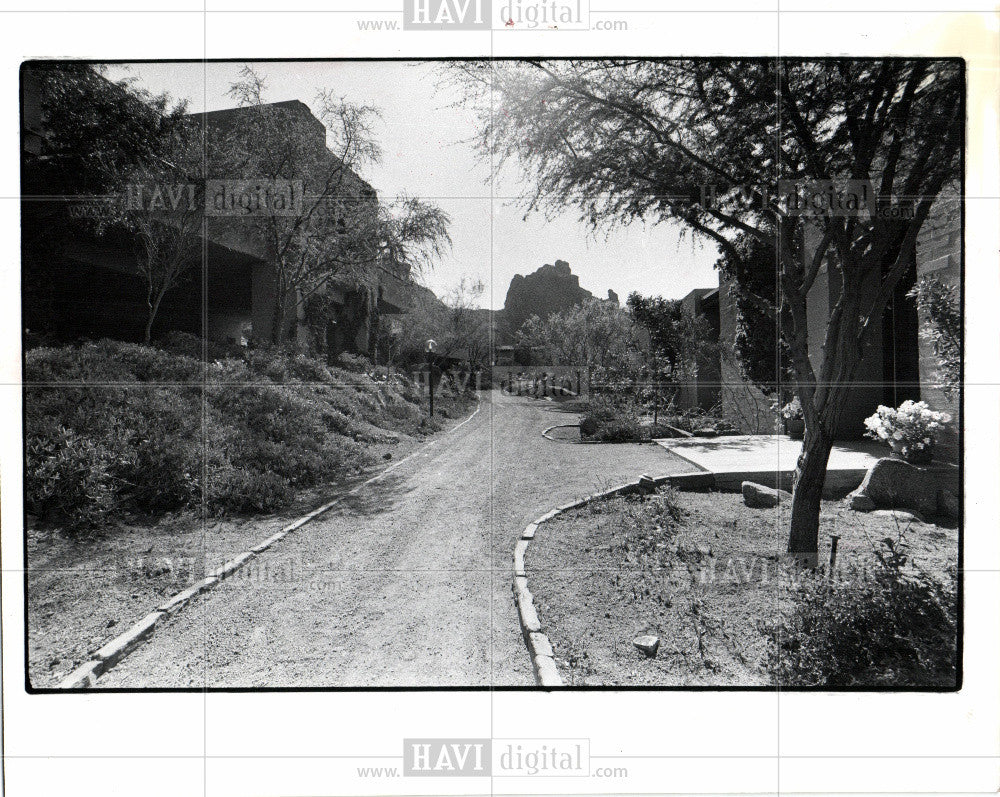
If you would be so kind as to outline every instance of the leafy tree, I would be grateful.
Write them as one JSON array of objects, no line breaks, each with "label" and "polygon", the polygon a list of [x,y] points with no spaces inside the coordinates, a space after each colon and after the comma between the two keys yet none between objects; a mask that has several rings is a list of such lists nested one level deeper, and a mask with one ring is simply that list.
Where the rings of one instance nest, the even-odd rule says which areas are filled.
[{"label": "leafy tree", "polygon": [[109,225],[123,227],[130,233],[137,252],[136,269],[144,283],[147,314],[143,341],[150,343],[154,322],[165,295],[180,284],[191,271],[202,262],[202,249],[204,237],[204,159],[201,138],[196,127],[189,123],[176,125],[161,138],[157,160],[152,163],[135,166],[126,173],[129,181],[123,194],[114,205],[108,221]]},{"label": "leafy tree", "polygon": [[961,357],[962,323],[959,291],[957,286],[946,283],[935,277],[921,277],[906,296],[916,300],[918,307],[925,315],[920,334],[931,342],[938,365],[937,376],[945,393],[950,396],[956,392],[961,383]]},{"label": "leafy tree", "polygon": [[479,308],[479,304],[486,290],[486,283],[481,279],[463,276],[457,285],[447,292],[443,300],[447,311],[447,326],[443,337],[444,345],[438,349],[441,354],[449,355],[457,351],[464,351],[470,367],[488,364],[490,344],[490,329],[492,314],[488,309]]},{"label": "leafy tree", "polygon": [[413,307],[396,322],[387,322],[382,331],[384,349],[412,363],[421,362],[425,359],[425,344],[428,339],[436,340],[438,356],[448,358],[463,353],[470,368],[487,365],[489,357],[491,312],[478,306],[486,287],[482,280],[463,276],[455,286],[446,292],[443,299],[436,297],[429,289],[423,288],[415,292]]},{"label": "leafy tree", "polygon": [[[22,163],[22,194],[30,198],[23,204],[22,244],[24,255],[24,298],[27,318],[43,318],[50,269],[61,260],[64,249],[81,235],[101,235],[124,227],[145,230],[145,245],[140,246],[140,273],[149,288],[150,314],[146,337],[163,293],[177,283],[175,278],[164,276],[188,268],[187,245],[173,246],[170,241],[190,240],[188,220],[183,236],[164,224],[166,213],[150,214],[131,209],[113,197],[126,197],[130,185],[140,181],[183,182],[189,178],[177,156],[193,143],[185,140],[185,102],[172,103],[166,94],[153,95],[135,86],[133,80],[108,80],[103,65],[52,62],[27,64],[23,71],[23,80],[37,90],[42,134],[38,153],[26,153]],[[39,195],[59,197],[63,202],[33,201]],[[168,250],[184,250],[184,258],[166,254]],[[160,223],[153,223],[153,216],[158,214]],[[160,267],[170,260],[174,265]]]},{"label": "leafy tree", "polygon": [[[772,309],[776,304],[777,283],[775,267],[776,255],[774,249],[763,244],[755,237],[745,235],[736,237],[733,248],[741,254],[739,259],[734,258],[727,252],[723,252],[716,264],[723,277],[729,281],[734,303],[736,334],[731,342],[736,366],[742,379],[757,387],[766,395],[773,395],[781,385],[794,383],[787,345],[781,338]],[[762,301],[769,309],[765,311],[761,306]]]},{"label": "leafy tree", "polygon": [[668,300],[661,297],[645,297],[635,291],[627,298],[627,306],[634,320],[649,333],[650,353],[665,364],[672,379],[677,382],[697,376],[699,362],[716,351],[717,343],[712,338],[712,331],[705,318],[697,316],[685,310],[680,300]]},{"label": "leafy tree", "polygon": [[[574,209],[593,226],[611,227],[639,220],[679,222],[749,269],[735,243],[747,235],[776,251],[773,274],[779,287],[774,302],[747,290],[747,297],[776,322],[789,352],[807,429],[796,471],[788,549],[798,560],[817,561],[820,501],[835,423],[892,293],[911,263],[918,233],[942,187],[958,178],[964,121],[962,65],[958,62],[898,59],[781,59],[751,59],[539,61],[457,65],[453,72],[481,113],[481,150],[498,168],[515,159],[535,186],[526,199],[528,211]],[[873,211],[863,215],[824,215],[808,218],[782,199],[782,188],[841,187],[846,179],[868,182]],[[831,273],[832,308],[824,341],[808,341],[807,295],[824,263]]]},{"label": "leafy tree", "polygon": [[375,107],[348,103],[329,91],[319,91],[315,102],[322,129],[317,129],[314,117],[300,106],[265,102],[266,81],[247,65],[228,91],[244,112],[232,115],[227,123],[207,129],[210,167],[219,177],[295,181],[302,181],[302,203],[294,212],[269,204],[259,212],[233,223],[250,230],[266,249],[274,286],[270,342],[280,344],[287,333],[289,311],[305,304],[311,296],[333,286],[360,289],[374,295],[380,268],[407,273],[425,268],[450,245],[447,215],[437,207],[405,195],[390,205],[380,204],[374,190],[357,175],[382,156],[372,128],[380,113]]},{"label": "leafy tree", "polygon": [[622,393],[633,386],[643,364],[635,326],[629,313],[618,305],[607,301],[592,299],[561,312],[551,314],[545,320],[532,315],[517,332],[517,345],[527,348],[541,348],[547,362],[553,365],[580,366],[590,370],[592,387],[599,386],[602,392]]},{"label": "leafy tree", "polygon": [[166,94],[154,95],[135,86],[132,79],[113,81],[105,77],[105,66],[75,62],[30,63],[24,67],[24,80],[37,80],[44,137],[41,154],[25,161],[25,194],[59,194],[69,197],[86,198],[122,190],[132,170],[138,167],[151,167],[160,162],[164,137],[184,120],[186,102],[172,103]]}]

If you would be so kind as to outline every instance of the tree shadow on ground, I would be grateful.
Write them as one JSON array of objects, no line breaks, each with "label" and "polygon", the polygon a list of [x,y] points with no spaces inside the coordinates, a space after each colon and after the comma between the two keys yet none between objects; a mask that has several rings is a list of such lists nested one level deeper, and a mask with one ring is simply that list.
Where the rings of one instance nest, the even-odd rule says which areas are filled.
[{"label": "tree shadow on ground", "polygon": [[413,491],[414,487],[406,488],[402,485],[407,481],[402,475],[390,474],[378,480],[363,486],[356,492],[345,495],[340,503],[341,507],[363,516],[372,516],[381,514],[392,510],[405,495]]}]

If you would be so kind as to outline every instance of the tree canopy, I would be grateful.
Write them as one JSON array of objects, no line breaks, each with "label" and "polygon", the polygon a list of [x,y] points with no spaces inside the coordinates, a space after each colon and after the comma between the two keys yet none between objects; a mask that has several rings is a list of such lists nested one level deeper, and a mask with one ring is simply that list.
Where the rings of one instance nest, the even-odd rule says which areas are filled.
[{"label": "tree canopy", "polygon": [[[680,223],[717,246],[739,276],[753,266],[738,246],[747,237],[774,252],[775,297],[754,293],[749,280],[741,282],[744,297],[774,321],[787,347],[806,423],[806,437],[796,473],[789,549],[815,559],[821,491],[832,441],[832,429],[890,297],[912,260],[918,232],[944,186],[958,182],[964,122],[963,66],[958,60],[892,59],[631,59],[497,62],[457,65],[452,73],[470,93],[481,118],[480,150],[499,170],[515,160],[532,186],[525,199],[528,211],[574,211],[593,227],[613,227],[639,220]],[[807,304],[809,292],[824,264],[836,275],[825,340],[809,342]],[[805,213],[797,204],[800,195],[828,195],[833,205],[848,191],[868,192],[864,210]],[[818,343],[823,348],[815,370],[809,347]]]}]

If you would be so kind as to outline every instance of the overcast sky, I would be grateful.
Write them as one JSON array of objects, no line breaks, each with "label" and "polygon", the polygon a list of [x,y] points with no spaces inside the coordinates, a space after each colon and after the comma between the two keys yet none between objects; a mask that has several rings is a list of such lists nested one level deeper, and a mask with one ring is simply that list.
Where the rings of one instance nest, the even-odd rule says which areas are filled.
[{"label": "overcast sky", "polygon": [[[689,235],[682,240],[677,226],[634,224],[609,236],[593,234],[570,213],[549,221],[537,215],[523,220],[522,206],[511,196],[491,198],[489,174],[468,141],[477,131],[470,110],[451,108],[456,96],[438,85],[438,64],[391,62],[254,63],[254,68],[268,79],[267,101],[298,99],[314,108],[317,89],[330,89],[351,103],[376,105],[383,113],[375,133],[383,149],[383,161],[361,172],[386,201],[402,192],[439,204],[452,218],[453,249],[421,280],[440,296],[466,275],[481,278],[490,287],[481,304],[501,308],[512,275],[529,273],[545,263],[566,259],[584,287],[602,298],[610,287],[623,299],[632,291],[678,299],[694,288],[716,286],[719,280],[712,266],[718,255],[714,246],[695,243]],[[240,71],[241,63],[113,65],[108,75],[115,78],[129,74],[148,90],[188,100],[191,112],[232,107],[235,103],[225,93]],[[512,170],[502,179],[505,194],[520,194],[524,183]]]}]

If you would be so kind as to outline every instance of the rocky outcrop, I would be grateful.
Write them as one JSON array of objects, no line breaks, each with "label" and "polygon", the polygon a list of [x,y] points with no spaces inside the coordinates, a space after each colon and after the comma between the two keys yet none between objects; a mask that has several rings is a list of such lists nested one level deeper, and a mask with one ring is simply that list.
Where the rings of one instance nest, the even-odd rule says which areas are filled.
[{"label": "rocky outcrop", "polygon": [[553,313],[561,312],[593,298],[593,294],[579,286],[579,277],[571,272],[569,264],[562,260],[556,260],[554,264],[546,264],[527,276],[515,275],[511,281],[505,299],[503,315],[506,328],[510,334],[516,332],[527,319],[534,315],[544,319]]}]

